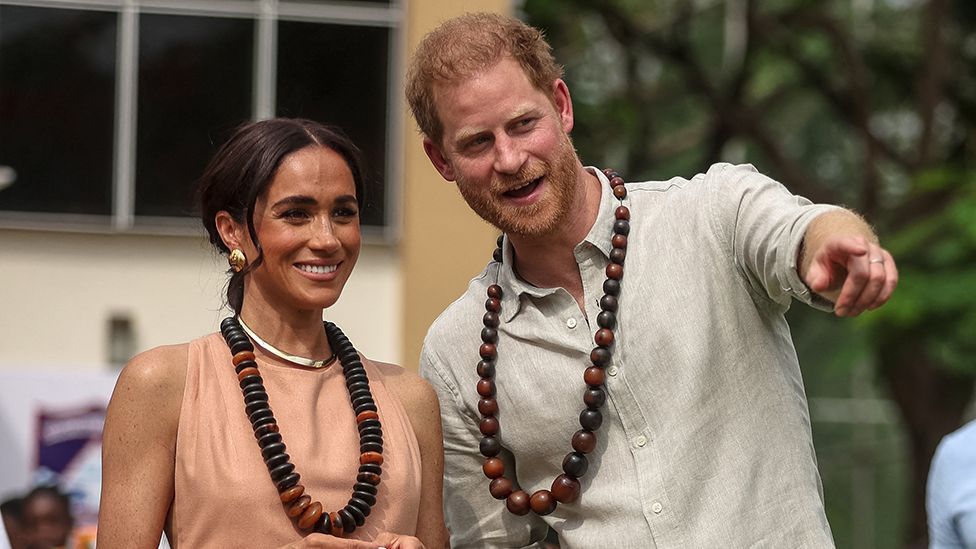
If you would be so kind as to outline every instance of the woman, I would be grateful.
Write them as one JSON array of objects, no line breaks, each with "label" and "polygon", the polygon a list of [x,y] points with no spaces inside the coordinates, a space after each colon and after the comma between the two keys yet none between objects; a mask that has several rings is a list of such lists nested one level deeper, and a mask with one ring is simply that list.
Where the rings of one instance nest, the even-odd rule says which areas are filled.
[{"label": "woman", "polygon": [[441,503],[443,449],[436,396],[426,382],[399,367],[363,359],[334,325],[322,323],[323,310],[335,304],[360,252],[359,210],[364,192],[358,150],[347,138],[315,122],[277,118],[242,126],[212,159],[201,180],[201,215],[213,245],[227,256],[234,272],[228,286],[228,302],[237,315],[222,322],[222,331],[185,344],[155,348],[136,357],[122,371],[108,410],[103,441],[103,481],[97,543],[100,549],[155,547],[164,529],[172,547],[253,547],[432,548],[446,545]]}]

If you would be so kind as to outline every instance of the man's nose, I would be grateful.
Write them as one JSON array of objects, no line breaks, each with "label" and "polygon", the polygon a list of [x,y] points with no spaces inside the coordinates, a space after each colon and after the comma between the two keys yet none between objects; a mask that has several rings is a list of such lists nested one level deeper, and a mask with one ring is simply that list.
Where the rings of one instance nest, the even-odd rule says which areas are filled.
[{"label": "man's nose", "polygon": [[525,158],[525,154],[519,145],[516,140],[506,135],[504,135],[495,139],[495,157],[494,168],[497,173],[512,174],[517,173],[524,163]]}]

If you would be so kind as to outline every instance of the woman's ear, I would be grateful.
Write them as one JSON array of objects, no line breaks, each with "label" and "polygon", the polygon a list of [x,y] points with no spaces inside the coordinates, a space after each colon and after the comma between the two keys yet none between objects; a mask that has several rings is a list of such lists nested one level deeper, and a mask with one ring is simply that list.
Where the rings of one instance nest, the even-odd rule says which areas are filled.
[{"label": "woman's ear", "polygon": [[246,232],[243,225],[234,220],[230,213],[224,210],[220,210],[215,216],[215,222],[216,228],[224,244],[229,250],[242,249],[244,243],[248,240],[245,234]]}]

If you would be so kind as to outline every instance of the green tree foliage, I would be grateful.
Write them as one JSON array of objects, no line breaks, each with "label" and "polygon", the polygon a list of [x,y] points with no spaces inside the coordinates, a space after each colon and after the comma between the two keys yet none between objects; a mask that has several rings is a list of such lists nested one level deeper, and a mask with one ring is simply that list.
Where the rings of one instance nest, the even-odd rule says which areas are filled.
[{"label": "green tree foliage", "polygon": [[[750,162],[813,201],[844,204],[866,215],[898,262],[902,281],[890,304],[851,323],[875,366],[878,381],[899,409],[911,462],[905,543],[921,546],[925,538],[924,483],[935,444],[960,423],[976,382],[976,137],[976,1],[961,0],[525,0],[525,19],[546,31],[558,60],[564,63],[577,117],[573,138],[585,163],[614,167],[634,180],[694,175],[715,161]],[[796,338],[806,338],[801,317]]]}]

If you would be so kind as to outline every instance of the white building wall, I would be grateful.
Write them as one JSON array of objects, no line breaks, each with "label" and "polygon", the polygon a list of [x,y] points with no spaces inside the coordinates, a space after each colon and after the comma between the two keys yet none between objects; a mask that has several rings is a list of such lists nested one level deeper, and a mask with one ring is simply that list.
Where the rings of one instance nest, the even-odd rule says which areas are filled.
[{"label": "white building wall", "polygon": [[[47,370],[94,370],[108,367],[108,342],[109,318],[122,313],[131,319],[137,351],[160,345],[183,342],[216,330],[220,320],[229,313],[220,307],[226,278],[224,258],[216,257],[204,237],[150,236],[0,230],[0,370],[22,369]],[[366,245],[363,249],[359,263],[338,304],[327,312],[327,318],[336,322],[363,353],[375,360],[401,362],[402,307],[399,259],[393,246]]]}]

